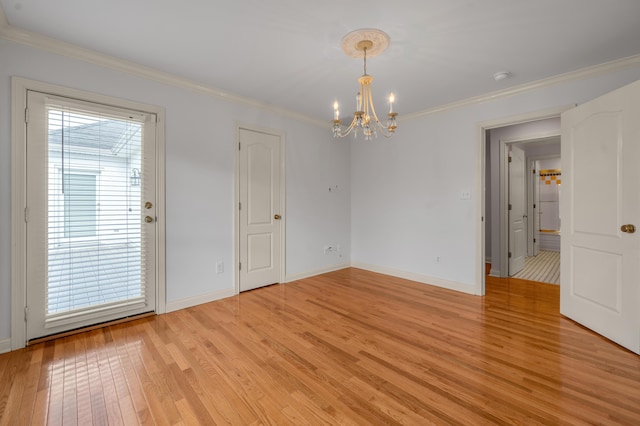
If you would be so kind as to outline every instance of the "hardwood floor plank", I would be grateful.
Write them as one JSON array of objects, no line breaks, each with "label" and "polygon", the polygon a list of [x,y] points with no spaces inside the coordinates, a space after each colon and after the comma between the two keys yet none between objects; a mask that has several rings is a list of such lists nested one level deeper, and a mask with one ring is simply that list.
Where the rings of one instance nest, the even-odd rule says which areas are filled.
[{"label": "hardwood floor plank", "polygon": [[150,317],[37,344],[23,350],[0,355],[0,424],[235,424],[250,425],[381,424],[512,425],[581,424],[640,425],[640,357],[612,343],[559,314],[559,286],[521,280],[487,278],[487,296],[478,297],[361,270],[349,268],[282,285],[269,286],[229,298],[156,317]]}]

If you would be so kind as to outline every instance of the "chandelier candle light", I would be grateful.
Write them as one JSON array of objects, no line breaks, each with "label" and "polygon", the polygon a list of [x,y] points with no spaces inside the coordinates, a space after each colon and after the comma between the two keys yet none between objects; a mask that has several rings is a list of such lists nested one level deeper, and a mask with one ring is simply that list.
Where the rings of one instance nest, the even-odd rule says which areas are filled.
[{"label": "chandelier candle light", "polygon": [[395,98],[392,92],[389,97],[389,111],[386,126],[381,123],[377,116],[373,103],[371,88],[373,77],[367,74],[366,63],[367,57],[375,57],[386,49],[389,44],[389,36],[381,30],[373,29],[362,29],[351,32],[343,37],[341,45],[346,54],[351,57],[364,59],[364,73],[358,80],[361,88],[356,97],[356,108],[353,119],[348,127],[344,129],[341,124],[339,106],[338,101],[334,102],[333,134],[335,138],[348,136],[352,131],[357,138],[357,133],[360,128],[366,140],[370,140],[379,133],[388,138],[394,133],[397,127],[396,118],[398,114],[393,109]]}]

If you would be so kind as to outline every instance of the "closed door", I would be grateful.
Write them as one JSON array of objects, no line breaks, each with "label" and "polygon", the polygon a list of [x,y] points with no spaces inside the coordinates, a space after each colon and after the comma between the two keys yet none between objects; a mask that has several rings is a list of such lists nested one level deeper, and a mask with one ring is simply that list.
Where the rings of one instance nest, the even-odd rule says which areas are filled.
[{"label": "closed door", "polygon": [[561,231],[561,313],[636,353],[640,353],[640,234],[634,228],[640,226],[640,142],[640,81],[565,112],[562,116],[562,184],[564,190],[560,193],[562,226]]},{"label": "closed door", "polygon": [[283,177],[281,154],[281,136],[240,128],[239,137],[239,186],[240,190],[239,219],[239,247],[240,255],[239,288],[242,292],[281,281],[283,243],[282,239],[283,213],[281,203],[281,181]]},{"label": "closed door", "polygon": [[539,215],[540,207],[540,163],[537,159],[534,163],[534,175],[532,188],[533,196],[533,206],[532,210],[533,224],[533,255],[537,256],[539,252],[540,240],[540,213]]},{"label": "closed door", "polygon": [[28,90],[26,211],[27,253],[26,290],[27,310],[27,340],[154,310],[155,306],[155,252],[156,248],[155,209],[155,115],[126,110]]},{"label": "closed door", "polygon": [[527,241],[527,231],[525,219],[525,190],[526,186],[525,173],[525,154],[523,149],[514,146],[510,148],[508,173],[509,177],[509,209],[508,213],[509,221],[509,276],[513,276],[523,269],[526,255]]}]

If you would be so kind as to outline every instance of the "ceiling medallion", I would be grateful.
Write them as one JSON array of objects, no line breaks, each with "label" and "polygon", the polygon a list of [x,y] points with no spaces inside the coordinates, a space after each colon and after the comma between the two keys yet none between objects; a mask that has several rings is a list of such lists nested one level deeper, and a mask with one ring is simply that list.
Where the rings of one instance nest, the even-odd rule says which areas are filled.
[{"label": "ceiling medallion", "polygon": [[364,73],[358,80],[361,88],[356,97],[356,108],[353,119],[347,128],[343,128],[340,118],[339,105],[337,101],[334,102],[333,134],[335,138],[344,137],[353,132],[356,138],[358,130],[362,130],[365,140],[370,140],[379,133],[386,137],[392,136],[397,127],[396,118],[398,114],[392,110],[395,100],[392,92],[389,97],[389,110],[386,125],[382,124],[378,118],[374,108],[371,90],[371,84],[374,78],[367,74],[367,57],[376,57],[389,46],[390,38],[385,32],[377,29],[359,29],[351,32],[344,36],[341,43],[342,48],[346,55],[353,58],[363,58],[364,66]]}]

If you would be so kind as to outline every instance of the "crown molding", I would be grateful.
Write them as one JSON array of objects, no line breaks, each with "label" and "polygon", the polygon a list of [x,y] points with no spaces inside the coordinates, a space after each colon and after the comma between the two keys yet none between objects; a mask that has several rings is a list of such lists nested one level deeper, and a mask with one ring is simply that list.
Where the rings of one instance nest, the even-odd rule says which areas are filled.
[{"label": "crown molding", "polygon": [[577,80],[617,71],[631,67],[640,65],[640,55],[635,55],[629,57],[604,63],[551,77],[493,92],[457,101],[409,114],[403,116],[401,121],[409,120],[446,111],[494,100],[522,94],[528,92],[570,81]]},{"label": "crown molding", "polygon": [[0,7],[0,38],[15,42],[39,49],[126,73],[172,86],[243,105],[268,111],[314,125],[326,127],[328,123],[293,111],[232,93],[191,80],[125,60],[32,32],[14,27],[7,23],[2,7]]}]

